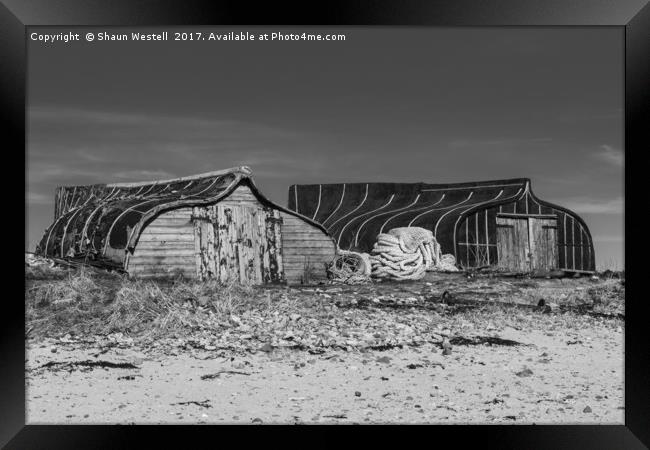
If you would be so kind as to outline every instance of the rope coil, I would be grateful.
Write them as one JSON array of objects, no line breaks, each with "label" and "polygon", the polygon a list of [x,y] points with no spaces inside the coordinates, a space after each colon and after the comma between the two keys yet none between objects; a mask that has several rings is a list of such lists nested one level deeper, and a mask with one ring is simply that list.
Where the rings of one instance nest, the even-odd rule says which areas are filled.
[{"label": "rope coil", "polygon": [[454,255],[448,254],[442,255],[440,247],[431,231],[417,227],[401,227],[392,229],[386,233],[379,234],[369,258],[371,263],[373,277],[400,280],[417,280],[422,278],[427,271],[437,270],[446,271],[457,271]]}]

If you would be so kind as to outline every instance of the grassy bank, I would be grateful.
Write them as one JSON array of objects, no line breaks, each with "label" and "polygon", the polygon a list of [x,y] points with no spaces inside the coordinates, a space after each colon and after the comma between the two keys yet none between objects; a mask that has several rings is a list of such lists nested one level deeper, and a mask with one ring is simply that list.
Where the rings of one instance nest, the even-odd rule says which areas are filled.
[{"label": "grassy bank", "polygon": [[130,280],[124,275],[101,273],[83,269],[68,272],[58,277],[29,277],[26,281],[26,311],[27,327],[32,336],[44,335],[97,333],[104,334],[119,332],[127,334],[135,334],[146,332],[157,334],[185,328],[191,328],[205,320],[207,315],[224,318],[230,316],[247,307],[259,307],[264,306],[259,300],[259,293],[250,287],[235,284],[223,286],[215,282],[194,282],[181,280],[161,282],[146,280]]},{"label": "grassy bank", "polygon": [[[625,287],[622,279],[535,279],[467,278],[463,275],[432,274],[428,279],[411,282],[385,282],[351,286],[333,284],[308,287],[223,285],[212,281],[200,282],[180,279],[163,281],[129,279],[125,276],[81,268],[37,273],[30,270],[26,273],[26,316],[28,337],[37,340],[69,334],[78,337],[107,335],[117,333],[150,342],[164,338],[201,339],[202,345],[221,346],[235,345],[258,348],[264,344],[316,347],[331,346],[360,348],[387,345],[412,345],[439,340],[441,333],[447,335],[492,334],[508,326],[520,329],[563,329],[579,331],[582,327],[598,324],[615,328],[623,325]],[[550,312],[536,306],[541,299],[556,306]]]}]

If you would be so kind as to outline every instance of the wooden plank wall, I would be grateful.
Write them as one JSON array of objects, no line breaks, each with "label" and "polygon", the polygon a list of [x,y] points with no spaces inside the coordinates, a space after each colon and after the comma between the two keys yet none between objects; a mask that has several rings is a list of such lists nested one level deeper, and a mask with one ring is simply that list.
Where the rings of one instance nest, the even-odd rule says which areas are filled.
[{"label": "wooden plank wall", "polygon": [[[203,271],[207,270],[218,275],[220,271],[214,264],[215,259],[201,251],[200,242],[195,242],[195,233],[199,236],[215,235],[215,244],[219,236],[213,225],[216,208],[212,206],[196,208],[183,208],[163,213],[151,222],[143,231],[133,254],[129,256],[127,271],[131,274],[142,278],[147,277],[173,276],[180,274],[189,278],[197,278],[198,268]],[[268,266],[278,272],[278,268],[272,268],[276,264],[284,268],[284,279],[291,284],[298,284],[306,281],[311,283],[326,280],[325,264],[330,262],[336,254],[336,246],[333,240],[319,228],[303,220],[285,212],[276,210],[271,215],[282,222],[280,227],[272,226],[272,222],[268,221],[266,230],[268,242],[281,242],[281,246],[272,245],[274,249],[281,247],[280,254],[269,256],[276,261]],[[240,185],[226,198],[218,203],[218,207],[247,206],[264,208],[247,186]],[[262,268],[264,282],[277,281],[278,274],[269,272],[265,263]],[[311,267],[309,280],[305,280],[305,266]],[[196,218],[205,216],[203,220],[192,220],[193,214]],[[218,247],[214,253],[219,254]]]},{"label": "wooden plank wall", "polygon": [[553,218],[524,216],[520,217],[507,217],[499,216],[496,218],[497,230],[498,256],[498,267],[504,269],[515,271],[544,270],[558,269],[557,247],[557,220]]},{"label": "wooden plank wall", "polygon": [[259,207],[242,204],[237,205],[220,203],[210,208],[215,211],[214,232],[216,236],[217,246],[213,256],[209,257],[210,261],[214,261],[215,271],[206,271],[205,265],[201,266],[200,275],[202,279],[212,276],[217,276],[221,282],[235,281],[242,283],[259,284],[264,283],[279,282],[283,281],[283,271],[281,255],[281,241],[275,238],[280,231],[279,214],[277,210],[261,205]]},{"label": "wooden plank wall", "polygon": [[215,221],[216,217],[216,211],[214,207],[194,207],[192,213],[192,219],[194,227],[194,244],[197,273],[197,277],[206,278],[218,275],[218,269],[216,253]]},{"label": "wooden plank wall", "polygon": [[501,205],[496,209],[501,213],[528,214],[552,214],[557,216],[557,230],[556,234],[558,245],[558,265],[561,270],[578,270],[591,271],[595,270],[595,258],[593,244],[587,231],[580,223],[576,216],[539,203],[529,195],[515,202]]},{"label": "wooden plank wall", "polygon": [[531,270],[537,269],[549,270],[558,268],[556,223],[556,219],[542,219],[529,218],[529,241],[531,256]]},{"label": "wooden plank wall", "polygon": [[[282,236],[283,262],[285,270],[285,278],[289,284],[295,284],[307,282],[313,283],[326,280],[326,275],[325,265],[333,260],[336,253],[336,246],[333,240],[319,228],[285,212],[281,212],[280,215],[283,221],[281,231]],[[305,267],[310,267],[311,279],[305,280]]]},{"label": "wooden plank wall", "polygon": [[226,198],[213,207],[215,214],[214,218],[217,247],[216,254],[216,274],[223,283],[234,278],[241,282],[264,283],[280,282],[284,279],[281,248],[279,211],[260,202],[247,185],[240,185]]},{"label": "wooden plank wall", "polygon": [[530,263],[528,252],[529,247],[528,242],[528,225],[526,220],[512,218],[496,217],[497,235],[498,267],[505,270],[520,271],[525,272],[529,271]]},{"label": "wooden plank wall", "polygon": [[174,210],[163,213],[155,219],[142,231],[134,252],[129,258],[127,269],[129,274],[140,278],[153,277],[173,276],[182,275],[188,278],[196,278],[196,264],[194,230],[194,225],[191,219],[193,209],[189,207]]}]

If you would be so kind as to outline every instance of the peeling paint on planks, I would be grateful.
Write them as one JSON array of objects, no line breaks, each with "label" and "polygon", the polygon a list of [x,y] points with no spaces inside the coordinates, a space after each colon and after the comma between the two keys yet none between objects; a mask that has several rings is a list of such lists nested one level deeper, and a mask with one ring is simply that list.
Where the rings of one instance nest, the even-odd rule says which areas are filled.
[{"label": "peeling paint on planks", "polygon": [[[195,223],[197,274],[201,279],[216,277],[222,282],[227,283],[232,281],[249,284],[281,282],[284,278],[281,255],[281,229],[281,219],[278,211],[257,203],[252,204],[239,202],[222,202],[214,206],[198,208],[204,211],[194,213],[196,219]],[[198,223],[211,223],[212,229]]]}]

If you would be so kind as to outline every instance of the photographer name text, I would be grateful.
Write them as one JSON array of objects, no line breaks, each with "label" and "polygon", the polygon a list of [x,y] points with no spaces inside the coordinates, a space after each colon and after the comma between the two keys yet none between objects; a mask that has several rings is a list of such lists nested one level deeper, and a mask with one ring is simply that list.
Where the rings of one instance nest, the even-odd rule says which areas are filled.
[{"label": "photographer name text", "polygon": [[66,43],[80,41],[94,42],[111,41],[211,41],[219,42],[254,41],[346,41],[346,34],[294,33],[273,32],[269,33],[234,32],[221,33],[209,32],[172,32],[164,31],[156,33],[143,33],[137,32],[123,33],[103,32],[74,33],[74,32],[51,34],[32,32],[29,36],[31,41],[37,41],[48,44]]}]

